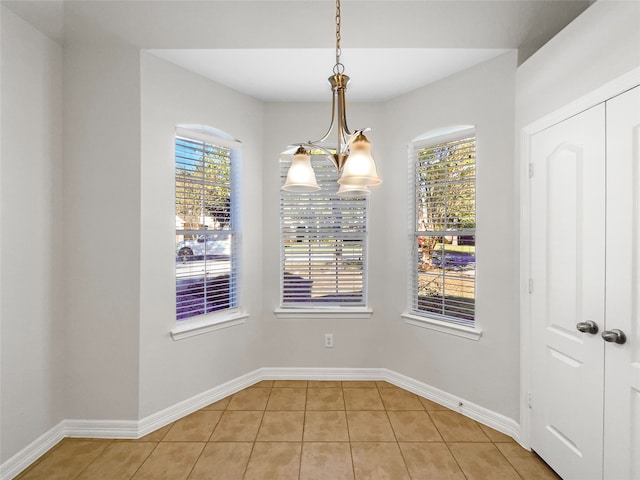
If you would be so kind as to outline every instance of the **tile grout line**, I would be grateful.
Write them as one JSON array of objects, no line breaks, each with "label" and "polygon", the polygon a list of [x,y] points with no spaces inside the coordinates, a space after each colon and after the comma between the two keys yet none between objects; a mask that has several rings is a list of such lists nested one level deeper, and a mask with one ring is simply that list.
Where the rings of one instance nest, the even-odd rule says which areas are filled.
[{"label": "tile grout line", "polygon": [[86,470],[94,463],[103,455],[110,445],[114,443],[112,439],[111,441],[106,442],[105,441],[106,445],[102,451],[90,462],[76,474],[72,479],[76,479]]},{"label": "tile grout line", "polygon": [[272,382],[271,387],[269,387],[269,393],[266,401],[262,410],[262,414],[252,445],[251,450],[247,459],[247,463],[244,470],[242,478],[245,479],[247,475],[248,471],[248,467],[250,463],[252,455],[253,455],[257,441],[258,435],[262,426],[267,406],[272,393],[274,388],[275,382]]},{"label": "tile grout line", "polygon": [[[133,480],[138,473],[142,468],[143,466],[155,451],[156,451],[167,436],[175,424],[177,422],[175,421],[169,424],[171,426],[167,430],[158,441],[154,442],[157,444],[155,446],[144,459],[130,478],[130,480]],[[197,462],[197,458],[189,474],[190,475]],[[201,454],[197,457],[199,458]],[[205,444],[206,447],[206,441]]]},{"label": "tile grout line", "polygon": [[466,473],[451,450],[449,444],[445,441],[444,443],[449,453],[458,467],[461,473],[465,479],[469,479]]},{"label": "tile grout line", "polygon": [[498,447],[495,442],[492,441],[492,444],[500,454],[507,462],[512,468],[516,473],[521,480],[523,479],[523,477],[520,473],[520,472],[512,463],[509,459]]},{"label": "tile grout line", "polygon": [[[205,450],[213,435],[213,433],[220,422],[222,418],[224,411],[223,411],[214,426],[206,440],[203,442],[204,444],[201,450],[184,480],[188,480],[191,476],[198,462],[202,456]],[[201,408],[199,412],[203,411]]]},{"label": "tile grout line", "polygon": [[[130,480],[131,480],[135,477],[142,467],[151,456],[156,449],[157,449],[161,442],[161,438],[159,441],[155,442],[156,444],[154,448],[150,451],[137,468],[130,478]],[[165,435],[166,437],[166,432],[165,434],[162,438],[164,438]]]},{"label": "tile grout line", "polygon": [[[395,440],[395,444],[399,451],[409,479],[413,478],[412,477],[411,473],[407,464],[406,459],[400,447],[397,435],[389,416],[389,412],[387,406],[384,401],[381,390],[380,386],[376,384],[378,388],[378,392],[381,401],[383,405],[386,416],[394,436]],[[424,408],[422,404],[420,405]]]},{"label": "tile grout line", "polygon": [[192,474],[206,447],[208,442],[204,442],[204,443],[203,447],[188,473],[185,478],[185,480],[188,480],[189,478]]},{"label": "tile grout line", "polygon": [[304,450],[304,441],[305,429],[307,414],[307,407],[309,387],[309,383],[307,380],[307,384],[305,392],[305,397],[304,412],[303,417],[301,441],[298,474],[298,480],[300,480],[302,472],[302,458]]},{"label": "tile grout line", "polygon": [[431,414],[427,409],[427,413],[443,441],[444,444],[451,457],[454,461],[463,477],[468,480],[468,477],[462,468],[457,459],[454,455],[450,448],[448,443],[445,439],[442,433],[438,427]]},{"label": "tile grout line", "polygon": [[[331,444],[342,443],[343,447],[340,447],[341,454],[334,458],[344,458],[346,469],[342,470],[346,475],[351,470],[353,480],[362,480],[357,477],[357,470],[355,467],[355,462],[352,433],[348,419],[349,412],[358,412],[356,411],[372,412],[376,411],[375,407],[372,403],[378,404],[371,394],[362,395],[362,391],[358,395],[358,386],[354,384],[345,384],[341,381],[336,385],[331,385],[335,393],[324,395],[320,391],[328,386],[316,384],[312,385],[308,380],[303,389],[298,386],[305,393],[301,430],[301,439],[285,442],[287,443],[300,445],[298,456],[299,463],[297,471],[297,480],[304,479],[303,472],[311,473],[316,467],[313,461],[314,456],[310,457],[305,465],[303,465],[305,454],[305,443]],[[401,447],[399,437],[403,435],[403,423],[399,421],[402,418],[410,419],[410,417],[399,416],[395,413],[404,410],[408,411],[425,412],[427,417],[431,422],[439,437],[439,441],[427,441],[422,439],[427,437],[419,436],[420,430],[419,425],[417,430],[406,430],[407,438],[406,443],[430,443],[444,444],[445,448],[441,450],[439,446],[433,453],[438,451],[447,452],[448,456],[454,461],[450,464],[457,466],[460,477],[468,480],[472,471],[468,474],[463,470],[460,462],[467,462],[469,455],[461,455],[467,450],[463,449],[457,449],[459,458],[454,455],[451,445],[458,444],[490,444],[500,452],[498,459],[506,460],[506,464],[515,472],[515,478],[522,480],[528,478],[526,473],[529,463],[524,464],[522,468],[516,468],[516,464],[520,461],[520,456],[515,456],[515,451],[508,449],[503,452],[498,446],[505,444],[502,437],[490,436],[491,432],[490,430],[485,431],[484,426],[477,421],[473,421],[482,431],[487,440],[481,441],[455,441],[457,440],[445,441],[441,430],[451,433],[447,428],[448,423],[445,422],[440,428],[434,420],[434,415],[441,418],[438,414],[441,410],[430,410],[421,400],[420,396],[411,392],[412,396],[417,398],[419,402],[419,410],[411,404],[406,402],[404,396],[396,396],[392,390],[393,385],[388,385],[383,382],[375,382],[374,385],[367,384],[366,387],[375,386],[379,400],[382,404],[382,409],[389,424],[393,437],[389,437],[389,447],[392,442],[400,452],[401,459],[405,468],[406,475],[411,479],[415,478],[409,469],[408,460],[412,459],[408,452],[405,456],[405,453]],[[205,450],[210,443],[214,444],[223,442],[238,443],[238,442],[250,444],[243,448],[246,456],[246,462],[243,468],[239,466],[238,471],[240,478],[248,480],[248,467],[251,463],[252,455],[256,452],[255,448],[258,442],[258,438],[261,428],[265,425],[264,421],[270,400],[273,399],[280,402],[280,410],[287,412],[294,412],[299,410],[293,408],[299,405],[299,400],[302,392],[299,392],[290,398],[284,392],[275,392],[273,388],[293,388],[290,384],[283,383],[275,387],[275,383],[272,380],[272,385],[268,387],[262,387],[260,389],[269,388],[267,395],[261,393],[255,397],[265,399],[261,409],[255,412],[261,414],[259,421],[255,422],[258,425],[252,440],[214,440],[214,434],[217,428],[221,427],[222,420],[226,413],[232,412],[228,409],[231,404],[231,400],[235,394],[231,395],[227,402],[221,407],[213,409],[219,411],[219,415],[210,432],[207,440],[203,442],[196,440],[176,440],[170,442],[181,443],[202,443],[203,445],[194,462],[190,466],[190,470],[187,466],[183,479],[192,479],[197,471],[196,467],[204,457]],[[335,440],[338,438],[344,438],[343,434],[339,437],[335,435],[330,435],[321,440],[314,440],[311,436],[309,441],[305,442],[305,437],[307,430],[306,426],[309,419],[308,413],[317,412],[327,412],[332,411],[344,413],[346,440]],[[88,461],[87,465],[81,466],[85,462],[76,463],[76,467],[71,469],[64,469],[69,476],[65,478],[78,480],[97,463],[100,464],[111,457],[110,451],[120,442],[114,439],[108,439],[103,443],[102,448],[96,448],[99,452],[96,457]],[[134,479],[143,469],[149,460],[158,450],[162,443],[169,443],[168,437],[176,422],[174,422],[168,426],[166,431],[156,437],[157,441],[147,440],[143,441],[149,445],[143,451],[152,446],[145,456],[138,456],[139,460],[130,465],[132,473],[127,473],[126,478],[130,480]],[[20,473],[16,480],[24,477],[31,478],[29,472],[39,468],[36,476],[53,468],[51,465],[56,465],[55,469],[57,472],[60,466],[56,463],[52,464],[48,460],[43,466],[42,462],[48,455],[53,454],[61,449],[65,442],[72,442],[77,439],[72,439],[64,438],[24,471]],[[346,395],[346,391],[350,391],[350,397],[353,404],[354,410],[349,410],[347,406]],[[361,442],[364,444],[373,444],[386,442],[386,440],[370,440]],[[343,450],[344,443],[348,443],[350,457],[345,456],[347,452]],[[427,459],[416,465],[417,468],[422,468],[422,464],[427,465],[431,463]],[[314,391],[318,392],[314,395],[313,405],[309,404],[310,396]],[[326,418],[318,417],[321,420],[319,426],[327,425]],[[548,469],[553,472],[539,457],[534,460],[541,463]],[[394,426],[390,413],[394,413],[393,418],[400,423]],[[347,457],[351,460],[351,469],[348,469],[346,462]],[[335,398],[339,392],[341,395],[341,403],[337,402]],[[291,478],[295,478],[295,470],[289,470],[291,474]],[[271,444],[278,443],[278,440],[268,440],[267,442]],[[64,447],[63,453],[72,447],[69,445]],[[254,473],[260,474],[261,470],[257,470],[253,469]],[[372,401],[367,402],[361,401],[368,398]],[[53,458],[65,458],[58,456],[52,455]],[[124,473],[129,470],[129,466],[122,472]],[[361,467],[363,459],[359,457]],[[310,432],[314,431],[310,424]],[[457,412],[446,409],[443,411]],[[74,474],[73,470],[80,467]],[[443,455],[438,455],[437,458],[444,457]],[[452,439],[458,438],[455,434]],[[388,402],[384,401],[386,395]],[[329,449],[331,451],[337,452],[337,450]],[[461,435],[460,438],[468,438]],[[486,450],[487,446],[480,450]],[[246,412],[251,410],[241,410]],[[313,453],[313,449],[308,451]],[[515,463],[510,459],[515,459]],[[307,467],[312,469],[307,471]],[[528,456],[526,461],[529,462]],[[118,468],[117,471],[123,470]],[[306,465],[305,469],[302,468]]]},{"label": "tile grout line", "polygon": [[341,388],[343,399],[344,412],[345,416],[345,421],[347,429],[347,434],[348,438],[350,455],[352,468],[353,479],[356,480],[355,462],[353,456],[353,449],[352,445],[351,436],[347,414],[346,400],[345,399],[344,385],[341,381]]}]

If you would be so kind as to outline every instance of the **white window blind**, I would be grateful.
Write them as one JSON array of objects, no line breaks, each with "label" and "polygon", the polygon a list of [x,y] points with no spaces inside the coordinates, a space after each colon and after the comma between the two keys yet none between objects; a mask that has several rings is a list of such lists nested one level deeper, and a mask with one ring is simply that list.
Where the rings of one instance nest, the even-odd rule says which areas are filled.
[{"label": "white window blind", "polygon": [[235,148],[229,146],[229,141],[221,141],[225,146],[217,144],[215,136],[204,140],[202,134],[189,136],[188,132],[180,131],[175,140],[176,287],[176,318],[181,320],[217,311],[228,311],[238,307],[238,266],[239,238],[236,212],[238,208],[236,178],[237,158],[239,154],[239,145]]},{"label": "white window blind", "polygon": [[[367,197],[350,198],[337,196],[337,170],[325,155],[311,155],[311,161],[321,190],[312,193],[280,192],[281,269],[281,306],[303,308],[337,306],[366,306],[367,275],[366,270],[367,215]],[[292,157],[284,155],[281,161],[281,182],[284,182]]]},{"label": "white window blind", "polygon": [[476,142],[474,134],[466,132],[455,138],[437,139],[412,146],[410,150],[411,174],[410,187],[414,192],[411,222],[413,226],[412,262],[410,267],[409,306],[411,313],[469,326],[473,326],[475,318],[475,231],[476,227],[475,200]]}]

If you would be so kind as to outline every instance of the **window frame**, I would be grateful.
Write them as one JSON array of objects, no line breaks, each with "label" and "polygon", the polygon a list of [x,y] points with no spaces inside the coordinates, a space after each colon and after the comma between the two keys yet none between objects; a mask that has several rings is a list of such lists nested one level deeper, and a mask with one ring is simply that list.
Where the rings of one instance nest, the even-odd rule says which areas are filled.
[{"label": "window frame", "polygon": [[[449,315],[440,314],[420,309],[418,305],[419,277],[418,269],[422,253],[419,247],[419,237],[437,236],[450,236],[452,232],[458,232],[459,230],[420,229],[418,225],[418,190],[420,186],[417,171],[419,160],[419,155],[424,149],[462,140],[473,137],[474,141],[474,171],[477,172],[477,136],[475,127],[467,126],[450,129],[416,139],[409,146],[409,253],[408,278],[407,289],[407,311],[401,314],[407,324],[430,329],[478,341],[482,334],[475,313],[475,306],[477,302],[477,278],[474,272],[473,283],[473,291],[474,317],[472,321],[462,319]],[[473,201],[474,205],[474,226],[472,233],[475,237],[477,226],[477,181],[474,173]],[[442,297],[443,309],[446,304],[445,297]],[[474,263],[475,261],[475,251],[474,247]],[[443,278],[447,277],[443,272]]]},{"label": "window frame", "polygon": [[[229,235],[229,274],[228,295],[229,307],[180,318],[178,312],[178,268],[174,269],[175,295],[176,307],[174,311],[175,326],[170,332],[173,339],[178,340],[244,323],[248,315],[241,310],[240,266],[241,262],[240,187],[239,183],[242,153],[242,144],[225,133],[209,127],[190,126],[188,127],[176,127],[173,143],[174,151],[174,213],[176,217],[176,226],[174,230],[176,238],[182,234],[198,234],[206,236],[212,235]],[[200,228],[179,228],[177,204],[178,192],[178,139],[201,144],[229,150],[229,181],[222,186],[230,189],[228,229],[223,227],[216,230],[208,230],[203,216]],[[203,293],[201,299],[205,309],[208,301],[207,294]],[[174,248],[176,267],[178,266],[177,248]],[[208,257],[205,253],[202,259],[206,268]],[[202,202],[207,201],[203,196]]]},{"label": "window frame", "polygon": [[[279,198],[280,211],[279,242],[280,261],[279,266],[279,305],[274,312],[278,318],[329,318],[338,315],[353,318],[369,318],[373,312],[368,306],[368,241],[369,201],[367,196],[357,197],[340,197],[336,195],[338,173],[335,167],[325,154],[317,154],[311,151],[311,162],[322,190],[311,193],[287,192],[281,190]],[[340,253],[351,246],[360,253],[354,263],[361,266],[361,301],[344,302],[338,299],[346,291],[339,289],[348,283],[348,274],[340,277],[338,282],[342,282],[331,300],[331,293],[325,296],[325,300],[304,301],[304,288],[296,290],[295,280],[287,282],[286,274],[298,276],[299,273],[288,273],[287,263],[291,266],[293,255],[286,247],[296,243],[308,244],[308,276],[318,275],[321,261],[318,255],[311,255],[311,249],[320,243],[333,241],[335,246],[332,251],[335,259],[335,269],[344,268],[344,257]],[[354,213],[355,220],[350,223],[341,216],[322,216],[321,209],[336,209],[338,205],[342,205],[349,211]],[[280,159],[281,183],[284,182],[293,155],[283,154]],[[303,216],[301,210],[305,210],[306,223],[300,223],[298,227],[303,227],[303,235],[297,235],[293,229],[295,216]],[[307,211],[296,203],[309,202],[313,207]],[[349,227],[346,234],[341,231],[344,226]],[[346,222],[336,224],[336,217]],[[286,301],[286,295],[297,299]],[[301,283],[309,280],[305,278],[300,278]],[[332,220],[323,223],[323,218]],[[326,287],[321,282],[319,288]],[[320,206],[329,202],[329,206]],[[310,223],[314,223],[314,227],[310,228]]]}]

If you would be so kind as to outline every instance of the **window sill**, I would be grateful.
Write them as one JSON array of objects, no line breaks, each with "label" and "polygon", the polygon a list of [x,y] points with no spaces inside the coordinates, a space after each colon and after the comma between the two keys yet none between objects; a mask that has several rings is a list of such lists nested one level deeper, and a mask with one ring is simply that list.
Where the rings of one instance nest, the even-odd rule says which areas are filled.
[{"label": "window sill", "polygon": [[328,307],[326,308],[278,308],[273,312],[277,318],[288,319],[312,319],[335,318],[352,318],[359,319],[370,318],[373,313],[372,309],[365,307]]},{"label": "window sill", "polygon": [[403,313],[401,316],[407,324],[440,332],[468,339],[478,341],[482,335],[482,330],[475,327],[469,327],[431,318],[423,317],[407,313]]},{"label": "window sill", "polygon": [[174,341],[180,340],[191,337],[219,330],[237,325],[244,324],[249,316],[249,314],[237,312],[230,313],[218,316],[206,316],[205,318],[194,320],[186,320],[170,331],[170,334]]}]

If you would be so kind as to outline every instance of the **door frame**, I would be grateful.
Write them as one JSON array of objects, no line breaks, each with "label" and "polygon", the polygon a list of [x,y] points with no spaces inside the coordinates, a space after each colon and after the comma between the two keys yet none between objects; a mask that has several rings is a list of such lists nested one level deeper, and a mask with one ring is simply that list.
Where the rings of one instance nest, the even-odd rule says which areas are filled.
[{"label": "door frame", "polygon": [[531,318],[530,311],[530,260],[531,254],[530,235],[531,207],[530,200],[529,167],[531,160],[531,138],[537,133],[622,93],[640,84],[640,66],[549,114],[521,128],[520,137],[519,167],[520,207],[519,242],[520,252],[519,264],[520,270],[519,280],[520,314],[520,433],[518,441],[526,449],[531,449],[531,414],[530,410],[531,386],[532,352]]}]

